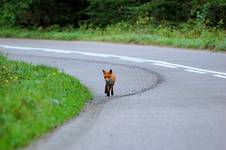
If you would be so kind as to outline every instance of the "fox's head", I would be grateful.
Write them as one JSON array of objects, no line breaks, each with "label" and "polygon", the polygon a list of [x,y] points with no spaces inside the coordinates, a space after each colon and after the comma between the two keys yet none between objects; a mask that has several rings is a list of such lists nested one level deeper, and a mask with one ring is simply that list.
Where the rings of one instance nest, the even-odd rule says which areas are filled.
[{"label": "fox's head", "polygon": [[104,78],[106,82],[110,82],[112,79],[111,80],[112,74],[112,69],[110,69],[110,71],[101,70],[103,71]]}]

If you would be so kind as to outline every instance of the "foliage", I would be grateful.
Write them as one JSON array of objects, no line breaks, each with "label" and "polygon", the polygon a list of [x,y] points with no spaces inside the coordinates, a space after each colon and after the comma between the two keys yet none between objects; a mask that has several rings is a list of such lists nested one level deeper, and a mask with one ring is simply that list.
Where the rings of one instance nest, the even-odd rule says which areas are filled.
[{"label": "foliage", "polygon": [[31,2],[31,0],[22,0],[18,2],[17,0],[3,0],[1,1],[0,2],[0,25],[3,26],[13,26],[17,24],[17,16],[21,14],[21,12],[25,10]]},{"label": "foliage", "polygon": [[78,114],[81,110],[87,100],[91,98],[91,95],[85,87],[81,85],[79,81],[70,76],[65,74],[58,70],[40,65],[36,66],[16,61],[13,62],[0,55],[0,128],[0,149],[5,150],[15,149],[26,145],[30,143],[32,139],[36,138],[61,124],[65,121]]},{"label": "foliage", "polygon": [[[1,36],[18,37],[22,37],[64,39],[87,39],[100,40],[119,41],[118,38],[121,39],[121,35],[130,34],[145,35],[145,38],[134,37],[125,37],[130,41],[141,43],[158,44],[170,45],[182,47],[207,48],[210,49],[225,49],[226,10],[226,0],[138,0],[65,0],[67,1],[59,0],[23,0],[19,2],[15,0],[1,0],[0,13]],[[170,42],[164,42],[165,37],[172,38]],[[4,29],[5,26],[12,26],[12,32],[8,29]],[[152,38],[155,36],[160,36],[163,38]],[[14,30],[14,28],[19,26],[19,30]],[[181,39],[183,39],[190,42],[182,42]],[[147,41],[142,43],[141,39]],[[123,38],[122,41],[128,41]],[[178,43],[174,41],[178,39]]]},{"label": "foliage", "polygon": [[58,25],[61,27],[70,25],[74,27],[78,27],[81,24],[87,23],[96,26],[103,27],[109,25],[116,24],[120,22],[125,22],[134,23],[141,18],[150,19],[152,23],[159,25],[165,22],[169,22],[174,24],[187,23],[185,22],[195,21],[204,26],[226,29],[226,1],[224,0],[149,0],[74,0],[25,0],[18,1],[14,0],[0,0],[0,25],[5,26],[22,26],[26,27],[33,26],[40,27],[38,26],[47,27],[54,25]]},{"label": "foliage", "polygon": [[0,29],[0,37],[6,37],[29,38],[47,39],[80,40],[108,41],[115,42],[129,43],[144,44],[149,44],[170,46],[179,47],[194,48],[201,49],[222,50],[226,51],[226,34],[224,30],[220,29],[216,29],[199,27],[195,22],[190,22],[190,24],[185,23],[183,24],[177,25],[177,27],[170,25],[167,23],[158,26],[149,24],[142,23],[146,21],[140,20],[142,21],[138,21],[138,25],[136,24],[132,25],[125,22],[121,22],[117,24],[113,25],[109,25],[103,28],[95,27],[86,25],[81,27],[77,29],[68,29],[64,28],[60,31],[56,30],[42,29],[43,30],[33,29],[34,30],[21,29],[15,28],[17,29]]},{"label": "foliage", "polygon": [[79,21],[87,17],[85,16],[87,15],[83,15],[81,11],[85,8],[86,4],[86,0],[47,0],[49,1],[43,0],[24,0],[17,2],[19,1],[14,0],[6,1],[8,0],[3,0],[2,4],[0,7],[0,13],[2,17],[0,19],[0,24],[5,25],[9,24],[10,25],[31,26],[41,26],[45,27],[56,24],[63,26],[71,24],[75,26],[78,25]]},{"label": "foliage", "polygon": [[192,4],[193,6],[192,12],[190,13],[194,16],[192,17],[197,19],[195,20],[198,21],[200,24],[213,27],[224,29],[226,29],[226,1],[224,0],[208,0],[204,1],[198,0],[193,0]]},{"label": "foliage", "polygon": [[138,3],[136,1],[126,0],[116,0],[118,1],[112,0],[88,0],[89,4],[86,10],[87,14],[89,17],[89,23],[100,26],[105,26],[111,24],[115,24],[122,21],[128,21],[129,19],[130,13],[131,13],[128,8],[130,7],[128,6],[132,6]]}]

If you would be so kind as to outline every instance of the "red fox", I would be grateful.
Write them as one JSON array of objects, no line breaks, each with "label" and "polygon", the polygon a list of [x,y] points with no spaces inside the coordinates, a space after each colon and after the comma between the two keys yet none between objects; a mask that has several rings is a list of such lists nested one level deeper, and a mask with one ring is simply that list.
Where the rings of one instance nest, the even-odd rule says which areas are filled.
[{"label": "red fox", "polygon": [[112,73],[112,69],[109,70],[111,71],[108,71],[102,70],[104,75],[105,83],[105,94],[107,94],[107,96],[110,96],[110,92],[112,96],[113,94],[114,96],[113,87],[116,80],[116,78],[113,72]]}]

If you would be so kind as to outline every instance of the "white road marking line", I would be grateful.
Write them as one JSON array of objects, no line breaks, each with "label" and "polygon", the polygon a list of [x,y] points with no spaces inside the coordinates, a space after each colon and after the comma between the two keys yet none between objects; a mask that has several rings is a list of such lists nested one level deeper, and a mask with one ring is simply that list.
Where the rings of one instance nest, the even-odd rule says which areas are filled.
[{"label": "white road marking line", "polygon": [[170,68],[178,68],[178,67],[170,65],[159,63],[153,63],[153,65],[156,65]]},{"label": "white road marking line", "polygon": [[53,52],[57,53],[74,54],[78,54],[91,56],[104,57],[109,57],[118,58],[120,59],[133,61],[140,62],[149,62],[159,64],[161,64],[161,66],[169,67],[182,68],[188,70],[192,70],[208,73],[215,74],[214,76],[218,77],[223,78],[226,76],[226,73],[224,72],[215,71],[204,69],[196,68],[194,67],[177,64],[167,62],[163,61],[160,61],[148,59],[143,59],[134,57],[130,57],[118,55],[107,54],[101,53],[95,53],[80,51],[75,51],[65,50],[57,49],[41,48],[27,47],[19,46],[1,45],[0,46],[2,48],[4,48],[10,50],[14,49],[21,50],[33,50],[38,51]]},{"label": "white road marking line", "polygon": [[221,75],[217,75],[217,74],[213,76],[217,77],[226,79],[226,76]]},{"label": "white road marking line", "polygon": [[127,57],[121,57],[118,59],[130,61],[139,62],[139,63],[146,62],[144,60],[135,58]]},{"label": "white road marking line", "polygon": [[226,75],[226,73],[223,72],[213,71],[210,70],[197,68],[188,66],[176,64],[165,62],[164,63],[171,65],[176,66],[181,68],[194,70],[201,71],[208,73],[217,74]]},{"label": "white road marking line", "polygon": [[[98,54],[86,52],[79,52],[80,54],[92,56],[105,57],[111,57],[111,55],[103,54]],[[73,52],[72,51],[72,53],[73,53]]]},{"label": "white road marking line", "polygon": [[185,69],[185,71],[190,72],[202,74],[206,74],[208,72],[199,71],[197,70]]}]

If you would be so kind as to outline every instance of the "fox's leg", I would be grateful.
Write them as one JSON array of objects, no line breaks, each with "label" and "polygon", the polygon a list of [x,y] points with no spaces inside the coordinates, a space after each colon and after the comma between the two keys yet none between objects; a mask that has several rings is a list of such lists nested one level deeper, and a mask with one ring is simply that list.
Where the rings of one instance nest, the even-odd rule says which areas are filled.
[{"label": "fox's leg", "polygon": [[107,84],[105,84],[105,94],[107,94]]},{"label": "fox's leg", "polygon": [[111,85],[111,95],[114,95],[113,88],[114,85]]},{"label": "fox's leg", "polygon": [[110,87],[108,87],[107,94],[108,98],[110,95]]},{"label": "fox's leg", "polygon": [[106,92],[107,96],[110,96],[110,88],[111,88],[109,84],[107,85],[106,83]]}]

